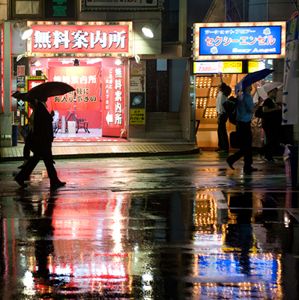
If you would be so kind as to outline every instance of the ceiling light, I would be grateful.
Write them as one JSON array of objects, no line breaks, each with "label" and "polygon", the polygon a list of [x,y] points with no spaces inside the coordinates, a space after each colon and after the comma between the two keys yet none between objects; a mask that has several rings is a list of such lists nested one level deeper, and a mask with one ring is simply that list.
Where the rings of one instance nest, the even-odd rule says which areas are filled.
[{"label": "ceiling light", "polygon": [[137,64],[140,63],[140,57],[137,53],[135,56],[135,61]]},{"label": "ceiling light", "polygon": [[33,34],[33,29],[32,29],[28,27],[25,27],[20,30],[20,35],[22,40],[27,40],[30,36],[31,38],[32,32]]},{"label": "ceiling light", "polygon": [[30,27],[26,26],[27,25],[23,22],[16,22],[14,26],[16,28],[19,30],[20,36],[22,40],[26,40],[27,39],[32,35],[33,31]]},{"label": "ceiling light", "polygon": [[16,59],[16,62],[20,61],[26,54],[24,53],[20,54],[19,54]]},{"label": "ceiling light", "polygon": [[152,27],[153,26],[147,25],[143,27],[142,30],[143,34],[147,37],[149,38],[153,38],[154,36],[154,31]]}]

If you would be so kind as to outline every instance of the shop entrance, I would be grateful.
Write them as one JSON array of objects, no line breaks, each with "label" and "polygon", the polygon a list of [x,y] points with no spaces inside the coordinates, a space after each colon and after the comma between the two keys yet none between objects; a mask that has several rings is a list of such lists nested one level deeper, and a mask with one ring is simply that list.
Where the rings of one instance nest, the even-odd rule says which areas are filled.
[{"label": "shop entrance", "polygon": [[54,111],[53,124],[55,138],[75,141],[82,138],[120,137],[125,125],[124,119],[125,95],[125,77],[124,64],[118,65],[115,64],[116,59],[108,58],[91,58],[87,59],[61,58],[57,58],[45,59],[38,59],[39,67],[31,58],[31,74],[35,75],[41,71],[47,77],[48,81],[59,81],[67,83],[74,87],[75,91],[67,94],[48,98],[47,103],[49,112]]}]

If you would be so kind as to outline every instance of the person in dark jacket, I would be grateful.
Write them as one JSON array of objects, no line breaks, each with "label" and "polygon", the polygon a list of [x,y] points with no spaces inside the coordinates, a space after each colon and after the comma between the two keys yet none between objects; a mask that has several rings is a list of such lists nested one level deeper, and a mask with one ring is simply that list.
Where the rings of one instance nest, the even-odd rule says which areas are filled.
[{"label": "person in dark jacket", "polygon": [[52,117],[46,108],[45,98],[40,101],[33,99],[35,105],[34,122],[34,127],[30,143],[30,148],[34,154],[29,160],[19,173],[16,175],[15,180],[21,187],[28,187],[24,182],[29,176],[40,160],[43,159],[50,181],[50,185],[51,189],[55,189],[65,185],[66,183],[59,180],[55,169],[53,164],[52,147],[53,138]]},{"label": "person in dark jacket", "polygon": [[276,98],[278,89],[275,88],[268,92],[268,98],[264,102],[262,110],[263,111],[262,122],[262,128],[264,129],[266,137],[266,143],[263,147],[258,150],[258,154],[266,161],[270,162],[274,162],[275,160],[273,157],[274,151],[279,142],[279,134],[281,127],[282,118],[281,111],[281,107],[276,104]]}]

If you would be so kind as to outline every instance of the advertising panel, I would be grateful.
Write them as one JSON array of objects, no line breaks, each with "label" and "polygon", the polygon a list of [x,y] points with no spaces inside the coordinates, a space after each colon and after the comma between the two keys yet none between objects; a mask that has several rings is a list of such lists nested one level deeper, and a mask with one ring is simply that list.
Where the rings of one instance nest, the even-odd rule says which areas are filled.
[{"label": "advertising panel", "polygon": [[47,57],[56,56],[67,56],[67,55],[75,57],[91,56],[132,56],[133,42],[132,22],[120,22],[117,24],[109,25],[109,23],[101,22],[87,22],[89,23],[78,22],[74,25],[70,25],[66,22],[61,22],[61,25],[35,25],[31,22],[27,22],[33,30],[32,38],[28,40],[27,49],[27,56]]},{"label": "advertising panel", "polygon": [[195,44],[193,56],[197,59],[205,60],[212,59],[229,59],[240,58],[244,59],[260,57],[261,58],[280,58],[285,56],[285,22],[271,22],[263,23],[259,23],[222,23],[218,24],[208,23],[197,23],[194,27],[194,42]]},{"label": "advertising panel", "polygon": [[75,92],[71,92],[63,95],[49,98],[48,102],[52,110],[80,111],[93,110],[100,110],[100,85],[99,81],[100,77],[100,67],[95,67],[91,68],[87,67],[49,67],[49,81],[57,81],[66,83],[70,85],[75,88]]},{"label": "advertising panel", "polygon": [[102,136],[120,136],[121,132],[125,125],[124,118],[125,101],[124,77],[125,79],[124,64],[118,66],[114,64],[114,62],[110,60],[103,60],[103,82],[102,87],[103,89],[102,94],[103,106],[102,113],[103,111],[103,116]]},{"label": "advertising panel", "polygon": [[216,61],[212,62],[198,61],[194,61],[193,64],[193,74],[208,74],[229,73],[242,73],[242,69],[243,65],[242,61]]}]

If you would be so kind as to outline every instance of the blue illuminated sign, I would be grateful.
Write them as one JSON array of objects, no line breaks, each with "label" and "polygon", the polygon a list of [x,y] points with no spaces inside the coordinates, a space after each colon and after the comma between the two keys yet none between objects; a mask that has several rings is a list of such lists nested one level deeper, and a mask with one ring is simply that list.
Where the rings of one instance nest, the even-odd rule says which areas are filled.
[{"label": "blue illuminated sign", "polygon": [[282,40],[281,41],[282,33],[282,26],[245,26],[243,27],[205,27],[199,28],[199,56],[202,55],[216,56],[223,55],[279,55],[281,54]]}]

